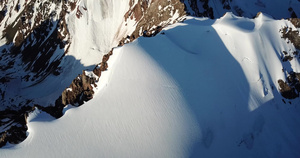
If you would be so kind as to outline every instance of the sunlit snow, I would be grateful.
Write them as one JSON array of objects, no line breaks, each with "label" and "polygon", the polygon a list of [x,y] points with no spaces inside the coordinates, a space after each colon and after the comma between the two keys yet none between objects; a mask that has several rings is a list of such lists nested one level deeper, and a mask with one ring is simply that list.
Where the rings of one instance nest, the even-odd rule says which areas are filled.
[{"label": "sunlit snow", "polygon": [[[113,55],[108,62],[110,68],[102,74],[94,99],[77,108],[68,108],[62,118],[55,120],[37,109],[31,114],[28,125],[28,138],[17,146],[6,146],[0,150],[0,157],[165,157],[300,157],[299,99],[292,100],[290,104],[284,104],[278,90],[277,79],[284,79],[279,52],[285,50],[296,49],[280,37],[279,29],[285,26],[293,27],[287,20],[273,20],[269,17],[262,14],[255,19],[250,19],[237,17],[228,12],[224,17],[216,20],[188,17],[185,22],[172,25],[166,28],[157,36],[150,38],[142,37],[131,43],[114,49]],[[299,61],[295,59],[290,68],[295,71],[299,70]]]}]

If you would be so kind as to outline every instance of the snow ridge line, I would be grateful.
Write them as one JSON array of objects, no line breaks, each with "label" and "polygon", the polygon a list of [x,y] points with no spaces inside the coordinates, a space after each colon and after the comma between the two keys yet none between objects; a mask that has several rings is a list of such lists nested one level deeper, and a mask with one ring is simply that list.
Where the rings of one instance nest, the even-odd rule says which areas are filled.
[{"label": "snow ridge line", "polygon": [[[28,106],[23,108],[23,110],[18,111],[17,115],[20,116],[20,121],[18,121],[21,126],[18,128],[12,128],[12,130],[5,131],[4,133],[1,133],[0,140],[0,148],[6,145],[8,142],[13,144],[17,144],[25,140],[27,137],[26,131],[28,130],[27,122],[29,114],[35,111],[36,108],[49,114],[57,119],[64,115],[64,109],[67,105],[71,105],[77,107],[82,105],[86,102],[92,99],[95,93],[93,88],[97,87],[97,83],[99,80],[103,71],[106,71],[108,68],[108,61],[110,57],[113,53],[114,48],[107,54],[103,56],[102,61],[97,65],[95,67],[92,72],[90,72],[83,70],[81,74],[76,77],[72,82],[69,87],[65,88],[65,89],[56,101],[54,106],[48,106],[46,107],[36,104],[32,107]],[[159,29],[147,36],[144,35],[144,37],[154,37],[156,35],[162,30],[162,26],[161,29]],[[125,44],[126,37],[120,41],[119,47]],[[13,112],[0,111],[4,113],[10,114]],[[11,135],[7,134],[8,132],[15,134]],[[129,43],[134,41],[134,39],[129,41]],[[6,115],[1,115],[4,119]]]},{"label": "snow ridge line", "polygon": [[[0,124],[4,129],[1,129],[6,131],[1,132],[0,139],[0,148],[6,145],[8,142],[12,144],[17,144],[25,140],[27,137],[26,131],[28,130],[27,122],[29,114],[35,111],[36,108],[49,114],[57,119],[63,116],[63,111],[65,107],[69,104],[77,107],[82,105],[85,102],[93,98],[94,91],[92,86],[97,87],[96,83],[99,79],[102,71],[106,71],[108,67],[107,61],[112,54],[113,48],[109,53],[103,56],[102,62],[95,67],[91,73],[86,72],[85,70],[73,80],[70,86],[64,90],[59,98],[55,101],[55,105],[53,106],[44,107],[36,104],[33,107],[27,106],[18,111],[14,111],[10,110],[0,111],[0,119],[11,118],[9,117],[18,118],[13,121],[4,122]],[[13,128],[5,129],[7,126],[13,126]]]},{"label": "snow ridge line", "polygon": [[107,70],[109,57],[113,54],[113,48],[109,53],[103,56],[102,61],[102,62],[95,66],[95,67],[92,72],[90,72],[83,70],[81,74],[76,77],[72,82],[69,87],[66,88],[55,102],[55,105],[53,106],[46,107],[38,106],[39,109],[48,113],[52,116],[56,118],[59,118],[63,116],[63,109],[69,104],[70,104],[77,107],[82,105],[84,102],[88,101],[93,98],[94,93],[93,87],[97,87],[97,82],[98,82],[102,72]]},{"label": "snow ridge line", "polygon": [[[4,146],[8,142],[12,144],[17,144],[21,142],[27,138],[26,131],[28,130],[27,123],[27,118],[29,113],[33,112],[36,108],[47,113],[56,118],[62,117],[64,113],[64,108],[69,104],[76,106],[81,106],[84,102],[93,98],[94,92],[93,87],[97,86],[96,82],[99,81],[100,76],[102,71],[107,70],[108,66],[107,62],[111,54],[112,56],[112,50],[107,54],[102,57],[102,62],[95,67],[92,72],[84,71],[73,80],[69,87],[67,87],[55,101],[55,103],[46,106],[42,106],[34,102],[34,100],[27,100],[27,102],[31,103],[31,106],[25,106],[20,110],[14,112],[18,114],[16,116],[10,110],[0,111],[6,114],[1,116],[0,118],[13,120],[20,115],[22,119],[16,123],[25,128],[21,129],[13,128],[13,132],[7,133],[9,131],[0,130],[0,147]],[[135,29],[135,31],[131,32],[129,36],[120,40],[119,46],[132,41],[140,36],[145,36],[150,37],[154,36],[161,31],[163,27],[167,26],[167,24],[177,22],[177,18],[185,15],[184,9],[184,5],[178,0],[172,0],[172,3],[166,2],[161,3],[149,1],[149,5],[145,8],[140,8],[138,7],[134,10],[130,10],[127,12],[133,12],[131,20],[136,19],[133,17],[140,13],[144,15],[138,23],[138,27],[133,26]],[[156,5],[164,5],[168,8],[168,12],[162,11],[165,14],[161,14],[165,19],[158,18],[156,21],[148,22],[149,17],[153,17],[153,14],[156,14],[158,6]],[[76,10],[77,2],[79,1],[69,1],[69,7],[67,7],[63,0],[61,17],[63,17],[70,11]],[[59,23],[59,30],[64,31],[68,31],[65,24],[66,23],[65,18],[63,18],[62,23]],[[23,133],[21,138],[10,138],[6,137],[11,133],[15,133],[11,135],[22,135],[18,133]],[[69,42],[69,36],[64,37],[64,32],[58,36],[64,39],[68,39],[67,42]],[[5,126],[10,122],[0,122],[0,127]],[[64,57],[69,48],[70,44],[71,43],[67,43],[67,48],[63,57]],[[143,34],[140,30],[146,30],[147,34]],[[143,4],[140,0],[139,6]],[[131,40],[127,38],[131,36]],[[125,20],[127,18],[124,16]],[[145,9],[150,11],[143,10]],[[66,33],[69,35],[69,32]],[[174,2],[174,6],[172,5]]]}]

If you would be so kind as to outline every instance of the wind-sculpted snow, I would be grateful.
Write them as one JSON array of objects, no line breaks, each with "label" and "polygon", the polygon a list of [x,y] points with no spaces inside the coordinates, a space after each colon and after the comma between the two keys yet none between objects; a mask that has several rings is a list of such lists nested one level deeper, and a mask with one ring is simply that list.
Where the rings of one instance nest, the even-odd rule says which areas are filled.
[{"label": "wind-sculpted snow", "polygon": [[240,18],[229,13],[220,19],[216,20],[188,17],[185,22],[169,26],[156,36],[150,38],[142,37],[131,43],[114,49],[113,54],[108,61],[109,66],[107,71],[102,72],[94,98],[79,108],[73,108],[69,105],[64,111],[64,116],[59,119],[55,120],[37,109],[28,117],[29,136],[25,141],[15,146],[6,146],[0,150],[0,157],[65,157],[289,157],[296,158],[300,156],[299,148],[300,144],[300,131],[299,98],[292,100],[284,99],[279,92],[278,79],[284,79],[287,72],[284,68],[299,72],[299,61],[295,58],[287,63],[281,60],[282,51],[297,51],[294,46],[281,38],[279,29],[285,26],[293,27],[289,21],[283,20],[274,20],[262,14],[255,19]]}]

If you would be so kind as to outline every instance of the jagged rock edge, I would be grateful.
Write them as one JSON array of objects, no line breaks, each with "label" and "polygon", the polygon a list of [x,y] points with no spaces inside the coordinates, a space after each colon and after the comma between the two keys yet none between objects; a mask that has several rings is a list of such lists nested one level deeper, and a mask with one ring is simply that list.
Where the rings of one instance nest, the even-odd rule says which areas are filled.
[{"label": "jagged rock edge", "polygon": [[[286,99],[294,99],[299,97],[300,93],[300,73],[297,73],[293,71],[289,72],[285,72],[285,67],[281,70],[286,73],[286,80],[285,82],[282,78],[277,81],[279,86],[279,91],[282,96],[282,97]],[[292,53],[292,55],[285,51],[282,52],[283,56],[281,58],[283,62],[289,62],[296,58],[300,59],[300,52],[299,54],[300,46],[300,38],[299,31],[297,30],[292,30],[292,28],[285,27],[280,30],[283,39],[287,40],[288,43],[291,42],[297,50]],[[292,18],[288,19],[295,28],[300,28],[300,19],[296,18]],[[283,98],[283,103],[287,103],[284,100]]]}]

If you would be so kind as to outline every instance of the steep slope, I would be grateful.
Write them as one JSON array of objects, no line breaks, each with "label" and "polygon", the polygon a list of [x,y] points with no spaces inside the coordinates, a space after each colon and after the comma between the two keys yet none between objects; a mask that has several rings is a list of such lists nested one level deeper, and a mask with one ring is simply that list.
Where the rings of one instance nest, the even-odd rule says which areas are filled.
[{"label": "steep slope", "polygon": [[[110,69],[102,74],[98,87],[102,87],[92,100],[80,107],[67,110],[64,116],[57,120],[45,122],[43,115],[40,114],[28,124],[29,128],[29,137],[22,143],[10,149],[1,149],[0,153],[0,157],[25,155],[27,157],[37,157],[43,153],[50,153],[43,156],[48,157],[135,157],[186,157],[187,147],[193,139],[188,133],[193,129],[193,119],[188,114],[187,109],[181,106],[186,104],[183,99],[178,88],[176,88],[175,82],[152,60],[146,54],[140,53],[134,47],[131,49],[115,49],[114,54],[109,61]],[[163,85],[171,86],[171,88],[160,87]],[[48,147],[44,148],[48,141],[50,143]],[[144,75],[145,70],[150,73]],[[144,78],[138,78],[143,74]],[[19,148],[21,150],[10,150]],[[29,117],[36,115],[36,112]],[[180,143],[176,140],[180,138]],[[151,77],[151,81],[147,80]]]},{"label": "steep slope", "polygon": [[169,26],[156,36],[151,38],[144,37],[124,46],[114,49],[113,54],[108,62],[110,66],[100,79],[94,99],[77,108],[66,108],[64,117],[54,120],[45,113],[36,109],[28,118],[29,136],[25,141],[15,146],[7,146],[0,150],[0,157],[38,157],[42,155],[49,157],[180,157],[299,157],[300,134],[299,124],[300,120],[299,109],[300,100],[297,98],[292,100],[283,98],[280,94],[280,86],[277,81],[281,79],[286,80],[286,76],[289,71],[299,72],[299,57],[295,56],[292,60],[283,61],[284,50],[290,53],[297,51],[294,45],[282,38],[279,30],[286,26],[296,29],[288,20],[275,20],[263,14],[254,19],[240,18],[228,12],[223,18],[216,20],[188,17],[184,22]]},{"label": "steep slope", "polygon": [[[148,30],[151,35],[152,28],[161,27],[174,22],[184,14],[183,9],[183,5],[176,0],[168,1],[168,3],[155,1],[135,1],[131,0],[116,2],[110,0],[92,1],[81,0],[59,1],[25,1],[16,0],[14,1],[2,1],[1,4],[3,16],[1,20],[1,56],[1,82],[6,84],[1,89],[1,98],[3,101],[1,105],[1,109],[9,108],[16,109],[26,106],[23,102],[27,100],[32,101],[31,106],[36,103],[46,107],[54,103],[65,87],[69,85],[76,76],[86,69],[92,70],[112,48],[118,45],[120,41],[124,42],[127,36],[134,35],[131,39],[132,40],[142,35],[144,31]],[[149,23],[145,22],[150,16],[157,19]],[[14,86],[9,88],[10,82],[14,82]],[[16,96],[21,98],[11,101]],[[164,12],[158,15],[157,12]],[[57,87],[53,90],[54,85]],[[161,9],[157,9],[160,5]]]},{"label": "steep slope", "polygon": [[238,0],[180,0],[185,4],[187,13],[194,16],[217,18],[221,17],[227,12],[232,12],[236,15],[251,18],[255,17],[258,12],[262,12],[272,16],[272,17],[276,19],[287,18],[293,18],[300,17],[300,0],[290,0],[286,1],[278,0],[253,0],[249,1],[245,0],[244,1]]},{"label": "steep slope", "polygon": [[[27,115],[34,107],[38,107],[56,117],[61,117],[62,113],[62,108],[68,103],[76,105],[92,98],[93,90],[91,85],[95,79],[85,74],[84,70],[93,70],[101,62],[106,60],[104,55],[109,53],[112,48],[120,44],[128,42],[142,35],[146,30],[149,36],[154,33],[157,28],[161,28],[166,25],[177,21],[184,13],[184,5],[178,0],[173,0],[168,2],[136,0],[126,0],[118,2],[111,0],[53,0],[49,1],[31,0],[13,0],[9,1],[1,1],[0,5],[1,11],[0,26],[1,30],[0,34],[1,38],[0,43],[0,72],[0,100],[0,127],[0,146],[4,145],[7,141],[11,143],[17,143],[26,138],[26,119]],[[69,93],[66,98],[67,91],[72,90],[72,85],[77,87],[77,92],[74,94]],[[154,21],[148,22],[148,17],[153,17]],[[103,72],[106,68],[100,70]]]}]

